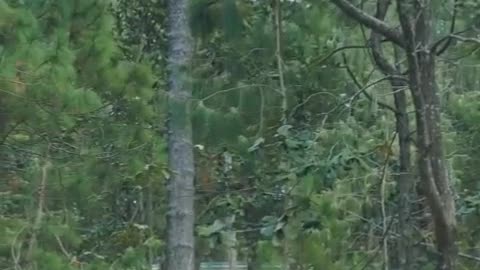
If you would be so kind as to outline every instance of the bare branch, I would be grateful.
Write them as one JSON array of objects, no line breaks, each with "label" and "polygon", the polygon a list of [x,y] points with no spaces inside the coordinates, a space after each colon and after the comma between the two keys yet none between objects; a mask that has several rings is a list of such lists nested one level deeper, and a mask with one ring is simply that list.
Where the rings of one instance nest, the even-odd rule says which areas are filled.
[{"label": "bare branch", "polygon": [[317,92],[310,95],[302,102],[297,104],[295,107],[293,107],[289,115],[289,118],[292,118],[299,109],[301,107],[307,104],[312,98],[317,96],[320,95],[328,95],[334,98],[336,98],[337,97],[333,94],[329,92],[325,91],[320,91],[322,92]]},{"label": "bare branch", "polygon": [[389,81],[393,78],[397,78],[403,80],[405,80],[405,78],[397,76],[386,76],[366,85],[360,89],[352,95],[345,101],[341,103],[337,104],[337,106],[325,113],[322,114],[327,115],[335,111],[343,106],[346,106],[350,104],[362,94],[364,94],[366,90],[380,83],[385,81]]},{"label": "bare branch", "polygon": [[[454,39],[450,36],[453,35],[457,35],[466,33],[472,30],[471,28],[468,28],[463,30],[455,32],[452,32],[448,35],[444,36],[438,40],[432,45],[430,50],[434,52],[436,52],[437,51],[437,47],[441,45],[444,42],[449,39]],[[437,55],[441,55],[437,52],[436,54]]]},{"label": "bare branch", "polygon": [[226,89],[220,90],[213,93],[199,100],[200,101],[204,102],[218,95],[234,91],[241,90],[246,88],[259,87],[271,87],[270,85],[264,84],[251,84],[247,85],[243,85]]},{"label": "bare branch", "polygon": [[[438,56],[445,52],[451,44],[453,39],[451,36],[449,36],[449,37],[442,47],[437,51],[436,45],[437,46],[441,44],[439,43],[435,44],[432,48],[432,51]],[[454,7],[451,24],[450,29],[450,35],[453,34],[455,30],[456,21],[457,11],[458,0],[455,0],[454,3]]]},{"label": "bare branch", "polygon": [[[375,102],[373,98],[360,83],[353,72],[348,64],[347,59],[345,55],[343,55],[343,57],[345,68],[348,74],[352,80],[359,90],[363,89],[365,89],[360,92],[371,102]],[[396,109],[389,105],[380,101],[376,101],[379,106],[389,110],[393,112],[394,113],[398,113]]]},{"label": "bare branch", "polygon": [[371,29],[371,30],[381,34],[390,41],[402,47],[405,47],[405,41],[401,32],[398,31],[388,25],[383,21],[376,18],[363,11],[355,6],[347,0],[329,0],[334,4],[346,14],[360,23]]},{"label": "bare branch", "polygon": [[463,42],[474,43],[480,45],[480,39],[477,38],[465,37],[453,34],[448,36],[450,36],[450,37],[458,40]]},{"label": "bare branch", "polygon": [[367,49],[370,47],[363,45],[350,45],[348,46],[340,47],[333,50],[325,56],[321,58],[315,59],[308,65],[310,67],[314,65],[319,65],[323,63],[329,59],[334,55],[339,52],[349,49]]}]

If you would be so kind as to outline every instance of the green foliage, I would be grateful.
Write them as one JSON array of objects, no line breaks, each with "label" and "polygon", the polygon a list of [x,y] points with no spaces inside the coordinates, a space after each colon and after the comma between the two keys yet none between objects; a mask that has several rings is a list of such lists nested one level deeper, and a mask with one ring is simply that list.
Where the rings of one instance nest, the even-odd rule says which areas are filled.
[{"label": "green foliage", "polygon": [[[132,265],[131,248],[135,256],[144,258],[149,251],[160,253],[159,247],[152,234],[163,222],[156,222],[156,209],[146,209],[146,204],[153,204],[163,190],[161,182],[165,161],[163,140],[158,135],[159,114],[155,111],[152,85],[156,79],[149,65],[125,60],[113,33],[114,20],[108,9],[108,2],[93,0],[83,1],[36,1],[26,4],[1,2],[1,70],[2,103],[8,113],[1,148],[6,164],[14,163],[1,168],[2,177],[7,179],[6,184],[1,186],[2,202],[6,202],[0,211],[2,237],[1,260],[2,267],[12,266],[14,259],[7,250],[26,245],[35,237],[38,243],[31,261],[28,260],[27,249],[14,250],[22,260],[16,263],[35,266],[39,269],[73,269],[73,257],[86,268],[93,269],[112,264],[123,253],[123,266]],[[40,210],[45,213],[40,217],[39,229],[34,231],[28,224],[36,220]],[[42,177],[45,177],[46,194],[37,194]],[[141,225],[141,233],[132,229],[132,221]],[[53,165],[43,174],[44,162],[49,162]],[[40,200],[45,202],[44,209],[38,209]],[[145,258],[140,264],[145,265]]]},{"label": "green foliage", "polygon": [[244,26],[243,17],[247,15],[249,3],[247,1],[229,0],[222,1],[216,0],[193,0],[190,9],[190,26],[194,35],[206,39],[219,30],[223,33],[227,41],[237,41],[241,34]]},{"label": "green foliage", "polygon": [[[397,175],[399,154],[397,143],[388,146],[395,131],[395,115],[379,103],[395,106],[388,81],[374,85],[359,93],[359,88],[384,76],[373,67],[369,50],[360,48],[340,50],[343,46],[362,46],[369,35],[325,1],[282,1],[282,58],[289,117],[286,125],[281,122],[281,106],[274,26],[271,7],[261,1],[193,0],[189,22],[196,40],[189,80],[194,89],[191,101],[196,164],[197,253],[203,260],[225,260],[229,248],[237,247],[239,261],[250,258],[257,264],[284,264],[286,256],[297,269],[381,269],[384,222],[380,206],[385,208],[390,226],[387,239],[391,260],[395,261],[399,236]],[[147,269],[164,251],[165,214],[164,179],[173,173],[166,169],[166,144],[162,137],[165,105],[165,0],[0,1],[0,253],[0,268],[14,267],[19,254],[20,266],[27,269]],[[452,182],[456,186],[459,248],[464,254],[478,254],[480,236],[477,229],[480,215],[478,190],[480,125],[478,63],[478,44],[456,40],[437,63],[438,85],[442,92],[443,133]],[[415,226],[418,244],[411,248],[415,255],[414,269],[431,269],[435,257],[430,249],[431,229],[419,197],[409,221]],[[473,38],[478,34],[478,1],[460,1],[455,30],[467,29],[466,36]],[[452,1],[435,1],[436,38],[440,39],[450,31]],[[47,177],[44,214],[37,230],[33,227],[40,199],[38,192],[46,162],[51,162]],[[188,120],[187,107],[179,105],[173,116]],[[37,240],[32,257],[28,261],[27,248],[34,233]],[[461,260],[465,269],[478,269],[477,264]],[[394,59],[392,49],[385,43],[386,58]],[[366,1],[364,9],[370,13],[373,2]],[[412,178],[417,179],[415,164],[411,164]],[[388,25],[397,25],[396,18],[388,17]],[[406,110],[412,112],[413,107],[409,98]],[[412,115],[410,131],[416,130]],[[399,66],[405,71],[401,55]],[[417,155],[413,143],[411,153]]]}]

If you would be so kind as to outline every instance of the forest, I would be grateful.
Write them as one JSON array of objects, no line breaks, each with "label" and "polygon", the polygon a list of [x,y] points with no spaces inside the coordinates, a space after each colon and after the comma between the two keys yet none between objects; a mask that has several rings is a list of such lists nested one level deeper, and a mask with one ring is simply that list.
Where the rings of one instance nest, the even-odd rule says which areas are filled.
[{"label": "forest", "polygon": [[476,0],[0,0],[0,270],[413,270],[480,270],[480,1]]}]

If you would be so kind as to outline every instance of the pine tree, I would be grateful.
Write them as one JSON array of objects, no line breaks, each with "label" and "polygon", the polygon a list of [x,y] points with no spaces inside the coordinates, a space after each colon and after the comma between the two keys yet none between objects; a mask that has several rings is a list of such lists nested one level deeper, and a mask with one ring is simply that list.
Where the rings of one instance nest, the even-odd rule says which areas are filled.
[{"label": "pine tree", "polygon": [[195,222],[194,207],[194,168],[192,134],[190,114],[190,105],[191,91],[188,81],[188,69],[192,51],[192,43],[187,15],[188,7],[188,0],[169,0],[168,5],[167,27],[168,45],[167,59],[168,65],[168,110],[169,114],[168,123],[168,135],[169,165],[170,175],[167,189],[169,193],[168,198],[167,255],[167,269],[194,270],[194,226]]},{"label": "pine tree", "polygon": [[[112,17],[107,4],[102,1],[91,0],[87,1],[37,1],[26,3],[0,1],[2,49],[1,75],[3,111],[7,113],[3,123],[5,128],[2,134],[2,176],[7,177],[7,185],[1,185],[2,198],[1,221],[2,247],[0,265],[7,267],[23,267],[27,269],[68,269],[82,265],[101,266],[108,265],[135,243],[136,253],[143,253],[146,249],[141,243],[145,229],[132,226],[132,222],[145,223],[143,207],[131,208],[133,201],[144,204],[146,200],[139,200],[139,192],[130,192],[130,197],[118,191],[124,183],[128,189],[135,186],[152,186],[150,178],[162,171],[162,141],[153,136],[156,131],[152,104],[154,79],[147,65],[125,62],[114,38]],[[124,200],[131,211],[121,210],[119,202]],[[130,241],[130,233],[140,235]],[[134,259],[141,262],[143,254]],[[99,254],[109,255],[102,260]],[[96,225],[95,233],[90,229]],[[93,247],[97,250],[89,254]]]}]

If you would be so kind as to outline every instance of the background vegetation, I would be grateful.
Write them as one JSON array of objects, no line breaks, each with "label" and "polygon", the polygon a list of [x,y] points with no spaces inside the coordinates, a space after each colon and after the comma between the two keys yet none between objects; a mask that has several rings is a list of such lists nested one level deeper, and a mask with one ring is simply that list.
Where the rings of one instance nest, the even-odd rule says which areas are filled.
[{"label": "background vegetation", "polygon": [[[443,249],[434,228],[440,228],[428,198],[419,157],[423,156],[415,114],[419,109],[411,92],[412,68],[408,49],[398,44],[348,12],[349,6],[398,30],[402,20],[394,2],[381,19],[379,5],[390,1],[316,1],[190,0],[188,21],[193,38],[188,42],[193,51],[184,79],[191,92],[186,119],[191,119],[195,173],[195,251],[197,268],[201,261],[245,261],[252,270],[264,264],[280,265],[285,269],[436,269],[451,251]],[[169,101],[168,45],[167,0],[40,0],[32,1],[0,0],[0,269],[56,270],[79,269],[150,269],[153,264],[164,261],[167,248],[167,181],[172,175],[168,135],[179,115]],[[439,53],[432,68],[436,77],[441,128],[429,132],[443,135],[440,147],[444,154],[456,219],[455,238],[454,264],[449,269],[478,269],[480,265],[480,188],[478,180],[480,159],[480,39],[480,4],[473,0],[424,1],[432,7],[432,43]],[[394,70],[386,70],[378,60],[385,59]]]}]

